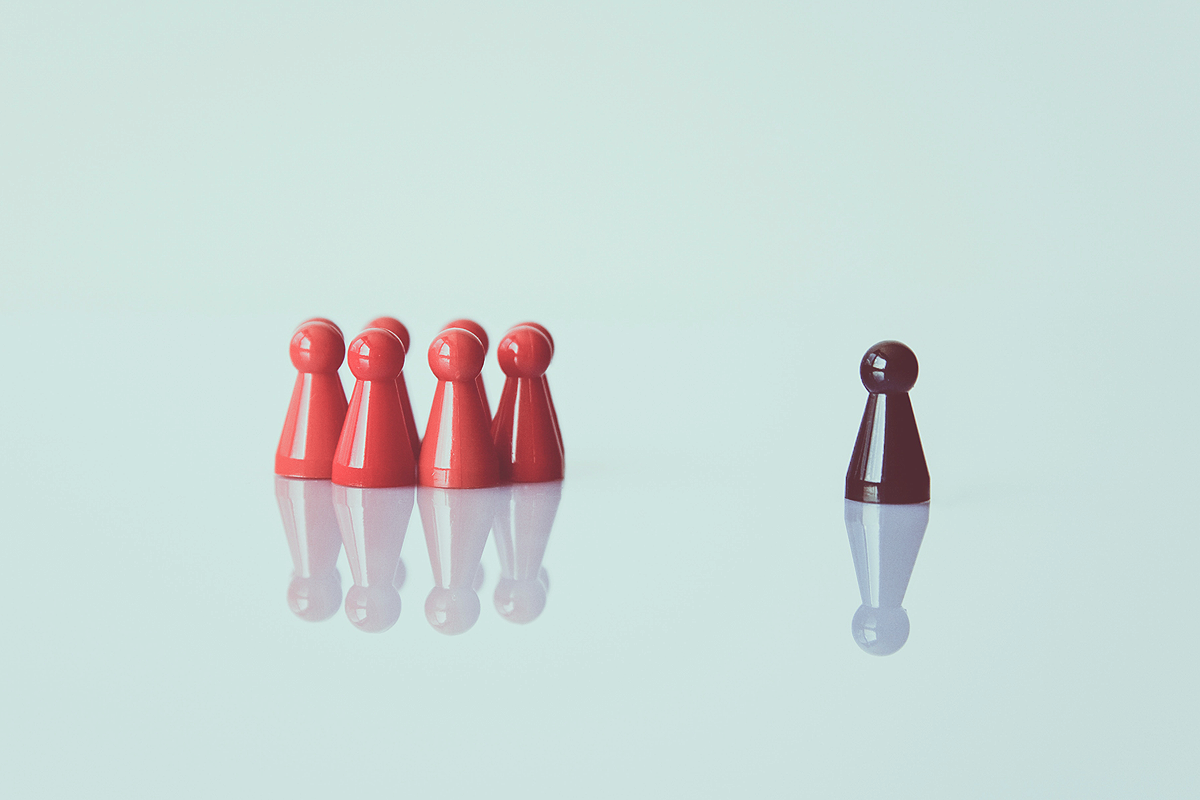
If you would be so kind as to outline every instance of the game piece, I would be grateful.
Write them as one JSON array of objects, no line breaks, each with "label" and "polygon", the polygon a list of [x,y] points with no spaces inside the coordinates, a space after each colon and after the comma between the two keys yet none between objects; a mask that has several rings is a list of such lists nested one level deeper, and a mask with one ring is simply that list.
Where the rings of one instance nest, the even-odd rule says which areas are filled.
[{"label": "game piece", "polygon": [[422,486],[417,489],[417,502],[424,531],[435,585],[426,599],[425,610],[427,621],[439,632],[449,635],[459,634],[471,628],[480,616],[480,602],[475,587],[481,559],[503,489],[444,489]]},{"label": "game piece", "polygon": [[401,611],[401,602],[398,590],[404,578],[400,568],[402,547],[414,503],[414,491],[411,486],[388,488],[359,488],[334,485],[333,500],[341,535],[354,583],[346,594],[345,611],[352,624],[365,632],[384,632],[397,621]]},{"label": "game piece", "polygon": [[[405,416],[405,423],[413,449],[414,462],[419,458],[420,438],[418,433],[412,406],[403,370],[396,379],[397,389]],[[380,328],[391,331],[399,338],[404,347],[406,360],[410,349],[410,335],[405,325],[395,318],[385,316],[376,318],[369,322],[366,327],[371,328]]]},{"label": "game piece", "polygon": [[[446,324],[442,329],[459,328],[469,331],[477,337],[483,346],[485,354],[485,360],[489,344],[488,336],[482,326],[470,319],[458,319]],[[488,400],[484,382],[481,372],[476,379],[477,388],[484,408],[488,415],[489,425],[491,421],[491,408]]]},{"label": "game piece", "polygon": [[534,620],[541,614],[545,606],[549,580],[542,563],[561,496],[562,481],[538,483],[516,484],[506,487],[498,505],[493,531],[502,573],[493,594],[494,605],[498,613],[510,622],[525,624]]},{"label": "game piece", "polygon": [[347,402],[338,371],[344,357],[344,340],[336,327],[325,322],[311,321],[300,325],[292,335],[289,348],[291,361],[299,372],[296,380],[276,453],[274,473],[288,477],[330,479],[334,453],[347,409]]},{"label": "game piece", "polygon": [[[542,378],[550,408],[556,434],[559,444],[559,449],[565,454],[560,427],[556,412],[556,407],[553,401],[548,382],[544,374]],[[524,322],[512,327],[526,326],[535,328],[545,335],[550,345],[551,358],[553,358],[555,347],[554,341],[548,329],[544,326],[535,322]]]},{"label": "game piece", "polygon": [[929,500],[929,476],[912,407],[908,393],[918,377],[918,362],[912,351],[900,342],[884,341],[876,344],[864,355],[860,365],[860,377],[869,394],[846,477],[845,499],[871,503],[897,504],[920,503]]},{"label": "game piece", "polygon": [[449,488],[479,488],[493,486],[499,482],[499,465],[490,435],[487,412],[478,393],[476,378],[481,370],[486,353],[480,340],[468,330],[448,327],[435,338],[428,349],[428,362],[438,382],[419,459],[418,482],[422,485]]},{"label": "game piece", "polygon": [[845,500],[845,521],[860,591],[861,605],[853,616],[852,633],[857,643],[864,651],[874,655],[889,655],[904,646],[909,634],[909,620],[902,604],[928,521],[929,503],[905,504],[880,504]]},{"label": "game piece", "polygon": [[529,326],[518,326],[509,330],[499,344],[497,354],[500,365],[507,377],[492,427],[492,434],[500,467],[501,480],[517,482],[536,482],[562,480],[564,472],[564,461],[544,373],[549,365],[552,353],[548,338],[536,328]]},{"label": "game piece", "polygon": [[332,480],[339,485],[375,488],[413,485],[415,481],[415,466],[413,452],[395,380],[403,368],[405,354],[403,345],[395,333],[379,328],[369,328],[360,333],[350,345],[347,360],[352,373],[357,379],[333,460]]},{"label": "game piece", "polygon": [[287,605],[296,616],[307,621],[322,621],[334,615],[342,601],[341,578],[336,565],[342,542],[332,500],[332,484],[327,480],[298,479],[276,476],[275,481],[276,496],[293,564],[293,573],[287,592]]}]

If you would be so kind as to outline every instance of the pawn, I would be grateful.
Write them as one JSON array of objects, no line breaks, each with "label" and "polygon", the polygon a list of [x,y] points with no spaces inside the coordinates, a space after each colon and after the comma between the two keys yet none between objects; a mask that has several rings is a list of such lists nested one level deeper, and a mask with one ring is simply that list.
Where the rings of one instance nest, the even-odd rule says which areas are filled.
[{"label": "pawn", "polygon": [[869,394],[846,477],[845,498],[866,503],[901,504],[921,503],[929,500],[929,475],[908,391],[915,383],[918,373],[917,359],[911,350],[900,342],[886,341],[875,344],[864,356],[860,364],[860,377]]},{"label": "pawn", "polygon": [[[468,319],[458,319],[444,325],[443,330],[454,328],[459,328],[469,331],[479,339],[483,346],[486,355],[489,344],[489,339],[483,327],[475,321]],[[491,412],[481,371],[476,380],[476,384],[484,409],[488,412],[489,425],[491,420]]]},{"label": "pawn", "polygon": [[561,496],[562,482],[547,482],[532,484],[515,484],[507,488],[498,505],[493,531],[501,572],[493,597],[494,606],[501,616],[512,623],[525,624],[539,617],[545,607],[549,581],[542,563]]},{"label": "pawn", "polygon": [[[550,407],[556,435],[558,439],[559,448],[565,454],[560,427],[548,382],[543,374],[542,379]],[[555,351],[555,346],[553,338],[548,329],[544,326],[535,322],[523,322],[513,327],[518,327],[525,326],[534,328],[544,334],[550,345],[551,358]]]},{"label": "pawn", "polygon": [[478,392],[476,380],[482,367],[486,352],[478,338],[464,328],[447,328],[434,339],[428,350],[428,361],[438,383],[421,449],[418,470],[418,482],[424,486],[463,489],[495,486],[499,481],[499,466],[489,433],[488,416]]},{"label": "pawn", "polygon": [[298,618],[314,622],[327,619],[335,614],[342,601],[341,578],[335,566],[342,544],[332,498],[332,484],[327,480],[307,480],[275,476],[276,497],[294,569],[287,593],[287,605]]},{"label": "pawn", "polygon": [[[397,389],[405,416],[405,422],[409,438],[412,445],[414,462],[419,458],[420,440],[416,425],[410,398],[403,371],[398,376],[396,380]],[[391,331],[401,340],[406,355],[410,348],[410,335],[405,325],[395,318],[386,316],[376,318],[369,322],[366,327],[371,328],[380,328]]]},{"label": "pawn", "polygon": [[480,577],[480,561],[504,488],[495,488],[471,490],[423,487],[417,489],[417,502],[424,531],[435,585],[428,595],[425,605],[426,618],[432,627],[444,634],[455,635],[471,629],[480,615],[480,604],[475,583]]},{"label": "pawn", "polygon": [[300,478],[327,479],[331,477],[333,457],[347,409],[347,402],[338,371],[344,357],[344,342],[340,330],[330,323],[322,321],[309,321],[301,324],[292,335],[289,351],[292,363],[299,371],[276,452],[275,471],[277,475]]},{"label": "pawn", "polygon": [[499,363],[507,378],[492,426],[492,436],[500,466],[502,480],[517,482],[537,482],[561,480],[564,474],[564,461],[554,412],[544,374],[552,358],[552,347],[546,335],[533,326],[518,326],[509,330],[499,344],[497,352]]},{"label": "pawn", "polygon": [[403,368],[405,353],[403,345],[395,334],[381,328],[368,328],[356,337],[349,348],[348,360],[351,371],[357,379],[334,458],[332,476],[333,482],[345,486],[377,488],[414,485],[415,479],[413,452],[395,380]]},{"label": "pawn", "polygon": [[344,547],[354,582],[346,596],[345,611],[352,625],[366,632],[382,632],[391,628],[400,616],[401,602],[398,590],[404,579],[400,558],[401,551],[414,502],[414,493],[412,487],[376,488],[333,487],[333,501]]},{"label": "pawn", "polygon": [[862,650],[873,655],[889,655],[900,649],[907,640],[910,628],[908,616],[902,605],[928,522],[929,503],[905,504],[879,504],[845,500],[845,523],[859,586],[861,603],[852,620],[852,635]]}]

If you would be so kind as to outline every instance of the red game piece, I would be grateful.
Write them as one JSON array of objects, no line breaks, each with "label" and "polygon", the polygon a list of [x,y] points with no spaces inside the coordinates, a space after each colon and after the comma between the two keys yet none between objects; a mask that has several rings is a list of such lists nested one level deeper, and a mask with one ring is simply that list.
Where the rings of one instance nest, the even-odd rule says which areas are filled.
[{"label": "red game piece", "polygon": [[506,490],[502,487],[474,490],[444,489],[420,486],[417,490],[417,499],[435,584],[426,599],[425,608],[427,620],[439,632],[450,635],[463,633],[474,625],[480,615],[480,601],[476,592],[482,554],[501,498]]},{"label": "red game piece", "polygon": [[299,370],[275,457],[275,474],[301,478],[330,478],[333,458],[347,408],[345,393],[338,372],[344,356],[344,340],[336,327],[324,322],[310,321],[297,328],[290,341],[290,355],[293,365]]},{"label": "red game piece", "polygon": [[275,480],[276,496],[293,564],[293,571],[287,594],[288,606],[296,616],[308,621],[322,621],[332,616],[342,603],[341,578],[336,566],[342,543],[332,500],[332,484],[327,480],[306,480],[277,476]]},{"label": "red game piece", "polygon": [[400,555],[414,502],[414,493],[412,487],[364,488],[333,486],[333,502],[354,584],[346,594],[345,611],[353,626],[367,632],[384,632],[397,621],[401,611],[401,602],[398,590],[403,579]]},{"label": "red game piece", "polygon": [[[542,379],[545,386],[545,390],[550,404],[551,412],[560,449],[565,453],[561,434],[561,430],[549,386],[544,375]],[[549,331],[545,326],[535,322],[523,322],[513,327],[527,326],[535,328],[545,335],[550,344],[551,357],[553,357],[555,350],[554,340]]]},{"label": "red game piece", "polygon": [[501,567],[501,574],[492,598],[497,612],[508,621],[520,624],[531,622],[541,614],[545,606],[549,580],[542,563],[561,496],[562,482],[518,484],[505,488],[506,494],[498,505],[493,532]]},{"label": "red game piece", "polygon": [[449,488],[478,488],[494,486],[499,482],[499,467],[489,430],[488,416],[476,387],[476,378],[481,370],[486,353],[480,340],[468,330],[449,327],[433,340],[428,350],[428,362],[439,382],[432,405],[419,460],[418,481],[421,485]]},{"label": "red game piece", "polygon": [[553,356],[550,341],[541,331],[531,326],[518,326],[509,330],[499,344],[497,352],[499,362],[507,378],[492,426],[493,439],[500,464],[501,479],[524,483],[562,480],[564,472],[564,460],[547,384],[543,376]]},{"label": "red game piece", "polygon": [[[406,419],[406,426],[413,449],[414,462],[419,458],[420,439],[415,422],[410,397],[402,371],[396,381],[399,395]],[[367,328],[380,328],[391,331],[399,338],[404,347],[406,356],[410,349],[410,335],[405,325],[395,318],[385,316],[374,319],[367,324]]]},{"label": "red game piece", "polygon": [[[479,339],[483,346],[486,355],[489,344],[488,336],[482,326],[470,319],[458,319],[446,324],[442,329],[459,328],[469,331]],[[484,408],[488,415],[489,425],[491,420],[491,412],[483,379],[481,372],[476,381],[477,388]]]},{"label": "red game piece", "polygon": [[369,328],[358,335],[351,344],[347,358],[351,371],[357,379],[333,461],[332,480],[339,485],[376,488],[412,485],[415,481],[415,461],[395,380],[402,370],[405,356],[403,345],[395,334],[380,328]]}]

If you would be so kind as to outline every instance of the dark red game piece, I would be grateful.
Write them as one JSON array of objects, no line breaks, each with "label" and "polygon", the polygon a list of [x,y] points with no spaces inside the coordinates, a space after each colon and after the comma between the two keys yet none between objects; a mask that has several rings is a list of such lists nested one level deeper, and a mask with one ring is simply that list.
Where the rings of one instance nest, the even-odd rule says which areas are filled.
[{"label": "dark red game piece", "polygon": [[418,481],[421,485],[449,488],[478,488],[496,485],[499,481],[499,467],[489,430],[488,416],[476,387],[476,379],[482,367],[486,352],[478,337],[463,328],[448,328],[435,337],[428,350],[428,362],[439,382],[432,405],[419,460]]},{"label": "dark red game piece", "polygon": [[[414,462],[419,458],[420,440],[416,425],[411,402],[403,371],[397,378],[397,389],[405,415],[406,426],[413,447]],[[410,335],[405,325],[395,318],[385,316],[376,318],[369,322],[366,327],[371,328],[380,328],[391,331],[399,338],[404,347],[406,358],[410,350]]]},{"label": "dark red game piece", "polygon": [[472,489],[443,489],[420,486],[417,490],[417,502],[424,531],[435,585],[426,599],[425,610],[427,621],[439,632],[449,635],[465,632],[475,624],[480,614],[480,602],[476,590],[482,555],[504,488]]},{"label": "dark red game piece", "polygon": [[[483,327],[475,321],[468,319],[458,319],[446,324],[442,329],[459,328],[469,331],[477,337],[483,345],[485,356],[489,345],[489,339]],[[476,383],[483,406],[488,415],[489,425],[491,420],[491,410],[481,372],[476,379]]]},{"label": "dark red game piece", "polygon": [[492,434],[503,480],[523,483],[562,480],[564,473],[564,461],[553,409],[544,375],[553,355],[550,341],[541,331],[531,326],[518,326],[509,330],[499,344],[497,354],[500,365],[507,378],[492,426]]},{"label": "dark red game piece", "polygon": [[496,611],[508,621],[520,624],[531,622],[541,614],[545,606],[549,579],[542,564],[549,538],[561,497],[562,482],[515,484],[506,488],[497,509],[493,532],[502,571],[493,596]]},{"label": "dark red game piece", "polygon": [[334,615],[342,602],[341,579],[336,566],[342,543],[332,499],[332,484],[327,480],[296,479],[277,475],[275,479],[276,496],[293,564],[293,573],[287,592],[287,605],[296,616],[307,621],[322,621]]},{"label": "dark red game piece", "polygon": [[869,503],[898,504],[921,503],[929,500],[929,475],[911,403],[908,394],[918,377],[918,362],[912,351],[900,342],[885,341],[875,344],[864,356],[860,364],[860,377],[869,394],[846,477],[845,499]]},{"label": "dark red game piece", "polygon": [[333,461],[332,480],[339,485],[374,488],[411,485],[415,483],[415,461],[395,380],[403,368],[405,356],[403,345],[395,333],[379,328],[369,328],[358,335],[351,344],[347,358],[351,371],[357,379]]},{"label": "dark red game piece", "polygon": [[[547,379],[543,375],[542,379],[550,406],[556,434],[558,438],[560,451],[561,449],[565,455],[565,449],[563,445],[560,425],[557,416],[555,407]],[[552,336],[546,327],[536,322],[523,322],[513,327],[517,327],[526,326],[535,328],[545,335],[550,344],[551,357],[553,357],[555,350],[555,344]]]},{"label": "dark red game piece", "polygon": [[383,632],[392,627],[400,615],[401,601],[398,591],[404,578],[400,555],[414,502],[413,487],[369,488],[333,486],[333,501],[344,547],[354,582],[346,595],[345,612],[351,623],[359,629],[368,632]]},{"label": "dark red game piece", "polygon": [[337,371],[344,357],[344,340],[337,328],[325,322],[310,321],[297,328],[290,341],[290,355],[293,365],[299,370],[276,453],[275,474],[301,478],[330,478],[333,458],[347,408],[345,393]]}]

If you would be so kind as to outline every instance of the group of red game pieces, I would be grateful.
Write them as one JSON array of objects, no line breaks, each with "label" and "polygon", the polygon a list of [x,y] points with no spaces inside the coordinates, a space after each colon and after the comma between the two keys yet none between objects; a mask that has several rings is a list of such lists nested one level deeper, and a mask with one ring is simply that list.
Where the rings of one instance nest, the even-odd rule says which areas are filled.
[{"label": "group of red game pieces", "polygon": [[[428,362],[438,382],[423,441],[418,436],[407,387],[402,372],[410,342],[408,329],[396,318],[382,317],[372,320],[346,350],[342,330],[329,319],[315,318],[303,322],[291,336],[290,361],[299,370],[276,455],[275,474],[297,478],[330,479],[337,485],[374,488],[419,485],[446,488],[485,488],[509,482],[523,483],[562,480],[564,467],[561,433],[545,374],[555,347],[548,331],[538,323],[521,323],[508,330],[495,351],[506,381],[494,418],[490,412],[481,375],[489,341],[481,325],[463,318],[449,323],[428,346]],[[338,372],[344,357],[357,382],[348,403]]]}]

